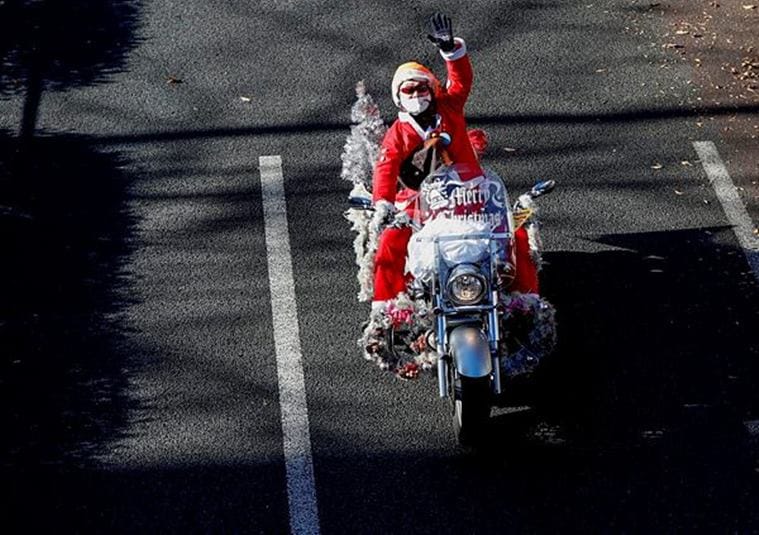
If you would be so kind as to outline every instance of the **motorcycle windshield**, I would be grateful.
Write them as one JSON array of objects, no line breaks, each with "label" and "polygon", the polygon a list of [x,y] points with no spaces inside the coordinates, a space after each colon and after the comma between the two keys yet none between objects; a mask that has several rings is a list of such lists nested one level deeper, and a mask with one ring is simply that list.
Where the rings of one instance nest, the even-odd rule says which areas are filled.
[{"label": "motorcycle windshield", "polygon": [[472,173],[467,173],[454,166],[440,168],[426,178],[420,187],[415,215],[416,222],[424,228],[412,238],[409,248],[408,271],[416,277],[427,278],[434,268],[434,248],[431,242],[432,237],[438,241],[440,254],[449,265],[478,262],[489,255],[489,234],[499,234],[507,237],[497,238],[499,259],[504,262],[510,255],[508,246],[513,226],[508,196],[504,183],[497,174],[489,170],[470,179]]},{"label": "motorcycle windshield", "polygon": [[440,168],[426,178],[420,186],[418,208],[416,215],[417,223],[423,225],[432,220],[443,218],[451,220],[481,223],[487,223],[493,233],[511,233],[512,227],[510,205],[506,188],[500,177],[492,170],[485,170],[483,174],[467,179],[461,178],[465,175],[457,165]]}]

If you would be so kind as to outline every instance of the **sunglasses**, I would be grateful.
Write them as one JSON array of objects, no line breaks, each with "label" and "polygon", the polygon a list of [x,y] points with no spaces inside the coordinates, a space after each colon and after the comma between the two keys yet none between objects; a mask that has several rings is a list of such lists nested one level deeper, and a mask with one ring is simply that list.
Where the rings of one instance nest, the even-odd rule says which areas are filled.
[{"label": "sunglasses", "polygon": [[400,92],[407,95],[411,95],[416,93],[420,94],[424,94],[429,93],[430,89],[428,85],[423,83],[421,84],[413,84],[405,85],[400,87]]}]

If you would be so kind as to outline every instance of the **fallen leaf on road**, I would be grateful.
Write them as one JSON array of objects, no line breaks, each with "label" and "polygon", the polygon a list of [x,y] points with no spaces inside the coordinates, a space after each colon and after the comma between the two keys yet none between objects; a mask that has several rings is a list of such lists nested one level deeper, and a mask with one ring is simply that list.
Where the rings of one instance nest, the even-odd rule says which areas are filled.
[{"label": "fallen leaf on road", "polygon": [[657,163],[656,163],[650,167],[653,169],[656,170],[662,169],[664,167],[661,164]]}]

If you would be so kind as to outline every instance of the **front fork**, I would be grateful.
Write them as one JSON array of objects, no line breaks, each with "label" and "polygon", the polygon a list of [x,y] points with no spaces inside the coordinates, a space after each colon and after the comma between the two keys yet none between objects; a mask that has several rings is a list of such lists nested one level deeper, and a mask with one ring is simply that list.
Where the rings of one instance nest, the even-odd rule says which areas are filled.
[{"label": "front fork", "polygon": [[500,340],[500,324],[498,316],[499,295],[497,290],[493,290],[492,297],[493,309],[488,312],[488,332],[490,352],[492,361],[493,390],[496,395],[501,394],[502,390],[500,371],[499,342]]},{"label": "front fork", "polygon": [[447,397],[449,392],[449,359],[446,346],[447,340],[446,331],[447,333],[447,323],[445,315],[441,311],[441,304],[436,296],[435,310],[437,310],[437,320],[436,341],[438,360],[437,364],[439,385],[439,396],[443,398]]}]

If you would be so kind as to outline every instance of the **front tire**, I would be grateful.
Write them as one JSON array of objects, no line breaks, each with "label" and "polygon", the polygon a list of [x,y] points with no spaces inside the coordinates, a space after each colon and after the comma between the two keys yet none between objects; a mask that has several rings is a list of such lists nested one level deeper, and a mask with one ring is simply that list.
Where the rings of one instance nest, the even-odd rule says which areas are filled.
[{"label": "front tire", "polygon": [[484,437],[484,432],[490,415],[492,395],[489,377],[474,378],[459,376],[454,380],[454,390],[452,398],[452,409],[454,432],[459,443],[463,446],[471,447],[479,445]]}]

